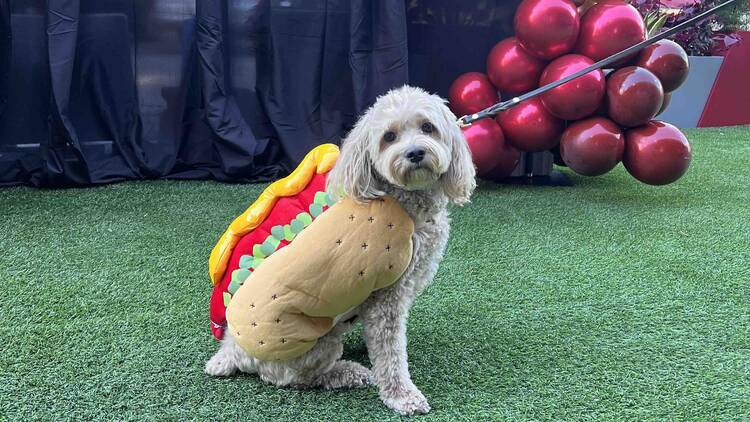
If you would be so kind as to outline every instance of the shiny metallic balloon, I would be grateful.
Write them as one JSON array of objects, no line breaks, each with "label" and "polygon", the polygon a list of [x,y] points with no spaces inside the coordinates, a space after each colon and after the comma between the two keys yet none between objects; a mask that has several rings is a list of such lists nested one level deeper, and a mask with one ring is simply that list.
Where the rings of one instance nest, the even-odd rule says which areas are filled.
[{"label": "shiny metallic balloon", "polygon": [[486,66],[489,79],[501,92],[511,94],[520,94],[538,87],[539,78],[547,62],[533,56],[523,48],[514,36],[501,41],[495,45],[488,55]]},{"label": "shiny metallic balloon", "polygon": [[607,110],[609,117],[617,123],[625,127],[632,127],[645,124],[656,116],[663,104],[664,94],[660,81],[653,73],[641,67],[631,66],[614,71],[607,79]]},{"label": "shiny metallic balloon", "polygon": [[[587,56],[596,62],[642,41],[646,39],[646,28],[642,17],[637,9],[622,0],[604,0],[589,9],[581,18],[580,34],[574,52]],[[632,57],[630,56],[617,62],[616,65],[622,65]]]},{"label": "shiny metallic balloon", "polygon": [[515,33],[522,46],[531,54],[541,59],[551,60],[570,52],[574,47],[579,34],[580,20],[577,8],[570,0],[523,0],[517,9],[514,20]]},{"label": "shiny metallic balloon", "polygon": [[671,101],[672,95],[671,93],[665,93],[662,105],[660,109],[657,113],[656,116],[658,116],[664,112],[667,108],[669,105]]},{"label": "shiny metallic balloon", "polygon": [[449,97],[450,107],[457,116],[461,116],[478,112],[500,101],[497,91],[485,74],[478,72],[469,72],[461,75],[453,82],[449,89]]},{"label": "shiny metallic balloon", "polygon": [[[541,95],[542,102],[549,112],[562,119],[569,120],[577,120],[593,114],[601,105],[605,92],[605,80],[604,73],[600,70],[595,70],[546,92]],[[556,81],[592,65],[594,62],[585,56],[570,54],[556,59],[547,66],[541,76],[539,85],[543,86]]]},{"label": "shiny metallic balloon", "polygon": [[549,113],[538,98],[532,98],[498,114],[496,119],[502,128],[507,141],[513,146],[522,151],[532,152],[548,150],[558,144],[563,128],[563,121]]},{"label": "shiny metallic balloon", "polygon": [[479,176],[485,178],[503,178],[510,174],[518,163],[520,156],[520,152],[506,142],[500,127],[493,119],[481,119],[471,125],[462,129],[464,136],[471,151],[473,161],[476,167]]},{"label": "shiny metallic balloon", "polygon": [[627,171],[638,180],[644,183],[652,185],[663,185],[671,183],[677,180],[685,174],[691,161],[691,147],[685,135],[677,128],[667,123],[659,121],[652,121],[645,125],[626,131],[625,151],[623,159],[623,163]]},{"label": "shiny metallic balloon", "polygon": [[560,146],[559,144],[549,150],[553,156],[553,163],[558,166],[567,167],[567,164],[564,162],[560,153]]},{"label": "shiny metallic balloon", "polygon": [[689,70],[689,65],[688,56],[683,48],[678,44],[670,40],[661,40],[649,46],[642,50],[637,59],[635,65],[645,68],[655,74],[661,82],[665,92],[671,92],[678,88],[686,80]]},{"label": "shiny metallic balloon", "polygon": [[613,169],[622,159],[625,145],[624,141],[625,137],[618,125],[608,119],[600,117],[593,117],[570,124],[563,133],[560,143],[560,153],[563,160],[569,168],[579,174],[587,176],[598,176],[606,173]]}]

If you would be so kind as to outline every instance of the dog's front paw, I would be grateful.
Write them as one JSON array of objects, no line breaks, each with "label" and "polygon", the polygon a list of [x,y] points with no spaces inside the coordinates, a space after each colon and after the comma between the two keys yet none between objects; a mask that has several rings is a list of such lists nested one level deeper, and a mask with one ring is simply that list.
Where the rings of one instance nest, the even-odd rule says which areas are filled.
[{"label": "dog's front paw", "polygon": [[409,416],[417,414],[427,414],[431,409],[424,395],[415,387],[399,391],[395,394],[385,394],[381,395],[385,405],[403,416]]},{"label": "dog's front paw", "polygon": [[212,376],[221,377],[229,376],[235,373],[237,368],[221,351],[214,355],[206,364],[204,369],[205,373]]}]

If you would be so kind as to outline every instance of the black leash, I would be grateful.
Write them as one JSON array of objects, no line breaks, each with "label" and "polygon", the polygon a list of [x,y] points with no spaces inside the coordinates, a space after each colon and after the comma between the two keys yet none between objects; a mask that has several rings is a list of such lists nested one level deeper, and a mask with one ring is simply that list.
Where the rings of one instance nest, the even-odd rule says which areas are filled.
[{"label": "black leash", "polygon": [[494,116],[516,105],[521,102],[537,96],[561,85],[595,70],[601,69],[610,64],[639,51],[648,46],[677,33],[709,17],[719,10],[736,1],[734,0],[728,0],[723,3],[710,9],[671,28],[652,37],[601,60],[586,68],[565,77],[559,80],[535,89],[527,93],[503,102],[498,103],[474,114],[462,116],[457,120],[457,124],[461,127],[465,127],[480,119]]}]

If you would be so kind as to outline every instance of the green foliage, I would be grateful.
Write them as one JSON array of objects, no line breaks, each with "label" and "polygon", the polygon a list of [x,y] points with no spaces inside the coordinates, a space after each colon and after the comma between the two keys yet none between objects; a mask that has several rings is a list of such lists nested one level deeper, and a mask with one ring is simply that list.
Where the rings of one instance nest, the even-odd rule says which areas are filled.
[{"label": "green foliage", "polygon": [[668,18],[667,14],[660,13],[658,9],[653,11],[649,12],[644,16],[644,22],[646,27],[647,33],[647,39],[658,33],[662,29]]},{"label": "green foliage", "polygon": [[719,21],[724,25],[725,29],[733,31],[745,31],[750,30],[750,0],[737,0],[735,4],[718,13]]}]

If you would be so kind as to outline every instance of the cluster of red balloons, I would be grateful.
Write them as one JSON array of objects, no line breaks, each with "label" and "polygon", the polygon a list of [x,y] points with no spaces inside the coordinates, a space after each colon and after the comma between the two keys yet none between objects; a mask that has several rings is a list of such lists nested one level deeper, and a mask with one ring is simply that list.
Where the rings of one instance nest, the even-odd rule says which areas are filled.
[{"label": "cluster of red balloons", "polygon": [[[614,64],[612,69],[593,71],[502,112],[494,119],[483,119],[463,129],[480,176],[492,179],[507,177],[518,164],[521,152],[555,151],[561,163],[582,175],[595,176],[605,174],[622,161],[628,172],[642,182],[654,185],[668,184],[678,179],[687,171],[691,158],[691,148],[685,136],[671,124],[653,120],[668,104],[671,92],[683,83],[688,73],[688,56],[679,45],[669,40],[662,40]],[[471,72],[459,76],[450,87],[449,96],[452,109],[459,116],[475,113],[499,102],[500,94],[512,97],[563,78],[645,39],[646,31],[643,19],[637,10],[623,0],[603,0],[584,12],[569,0],[523,0],[514,17],[515,36],[501,41],[494,46],[487,58],[487,73]]]}]

